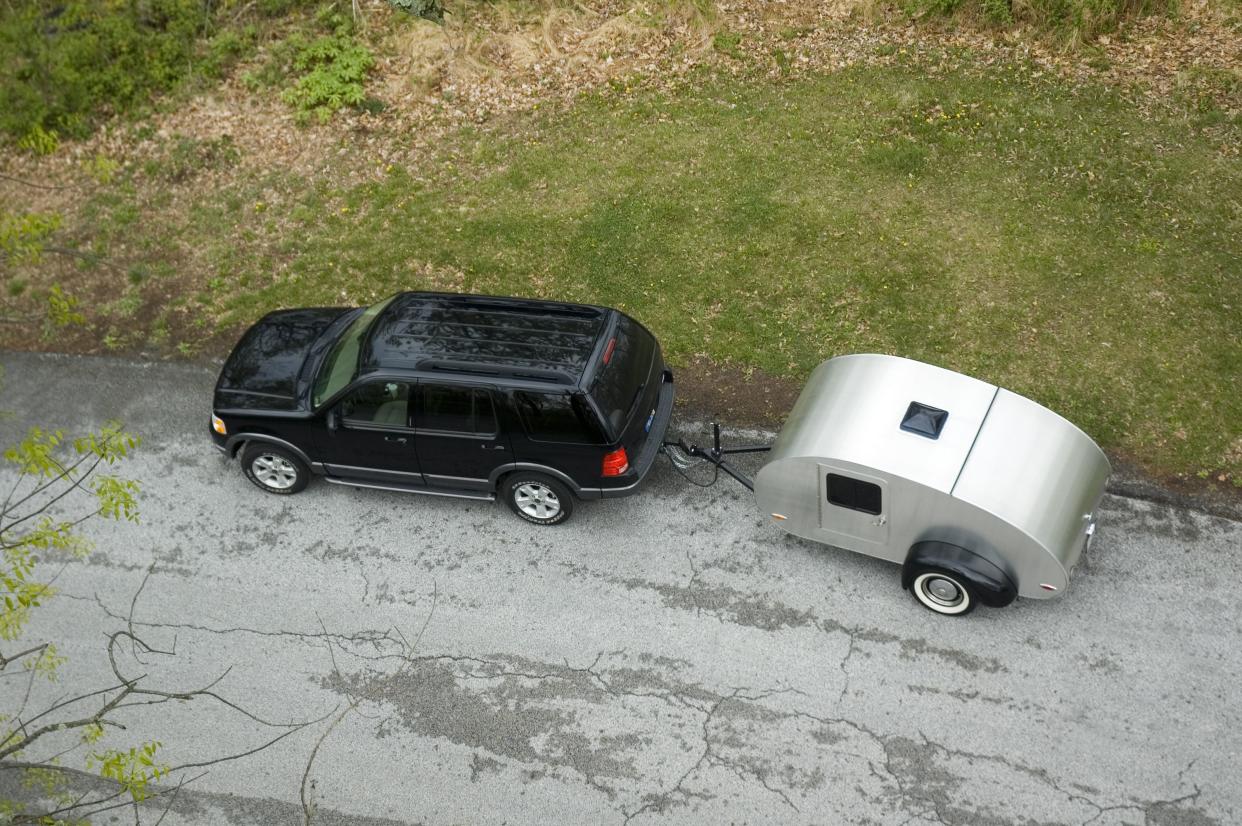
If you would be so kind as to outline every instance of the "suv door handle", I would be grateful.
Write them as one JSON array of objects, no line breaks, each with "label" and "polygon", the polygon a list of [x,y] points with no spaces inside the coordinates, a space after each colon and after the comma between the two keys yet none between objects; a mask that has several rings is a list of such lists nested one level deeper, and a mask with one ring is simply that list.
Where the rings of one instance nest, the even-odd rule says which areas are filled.
[{"label": "suv door handle", "polygon": [[[503,451],[505,449],[503,445],[496,444],[498,445],[492,445],[491,449],[495,450],[499,450]],[[489,445],[486,443],[481,444],[481,448],[485,450],[489,449]]]},{"label": "suv door handle", "polygon": [[401,437],[385,436],[383,441],[390,442],[394,442],[402,444],[407,444],[407,437]]}]

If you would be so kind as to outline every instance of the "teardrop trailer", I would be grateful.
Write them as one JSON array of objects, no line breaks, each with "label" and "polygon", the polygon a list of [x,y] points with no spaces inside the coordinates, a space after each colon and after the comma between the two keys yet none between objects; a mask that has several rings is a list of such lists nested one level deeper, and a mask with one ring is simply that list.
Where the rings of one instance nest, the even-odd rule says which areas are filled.
[{"label": "teardrop trailer", "polygon": [[[1018,596],[1043,600],[1063,593],[1096,531],[1095,514],[1112,467],[1096,443],[1067,420],[1028,399],[988,383],[941,368],[889,355],[848,355],[826,361],[813,372],[772,446],[721,447],[719,426],[714,426],[714,445],[704,448],[681,440],[665,442],[666,452],[699,458],[715,465],[753,491],[761,513],[790,534],[902,564],[902,583],[925,607],[944,615],[964,615],[980,604],[999,608]],[[768,452],[768,456],[753,480],[728,462],[729,455]]]}]

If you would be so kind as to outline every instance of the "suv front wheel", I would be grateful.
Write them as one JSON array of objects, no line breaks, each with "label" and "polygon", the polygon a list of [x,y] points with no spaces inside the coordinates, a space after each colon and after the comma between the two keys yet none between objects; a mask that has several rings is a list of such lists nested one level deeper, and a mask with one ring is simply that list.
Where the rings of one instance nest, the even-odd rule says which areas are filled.
[{"label": "suv front wheel", "polygon": [[241,462],[246,477],[259,488],[271,493],[286,495],[296,493],[305,488],[309,480],[309,471],[300,459],[287,450],[265,442],[252,442],[243,450]]},{"label": "suv front wheel", "polygon": [[503,497],[512,511],[526,521],[539,525],[555,525],[565,522],[571,516],[574,506],[573,495],[564,484],[546,475],[534,473],[518,472],[506,477],[502,489]]}]

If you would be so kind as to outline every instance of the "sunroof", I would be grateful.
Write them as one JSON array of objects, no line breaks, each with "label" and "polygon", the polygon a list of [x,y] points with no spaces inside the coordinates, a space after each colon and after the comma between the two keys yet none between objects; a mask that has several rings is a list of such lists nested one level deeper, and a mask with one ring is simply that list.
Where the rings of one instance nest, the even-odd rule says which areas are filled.
[{"label": "sunroof", "polygon": [[938,438],[949,414],[947,411],[917,402],[911,402],[906,411],[900,426],[902,430],[914,433],[934,440]]}]

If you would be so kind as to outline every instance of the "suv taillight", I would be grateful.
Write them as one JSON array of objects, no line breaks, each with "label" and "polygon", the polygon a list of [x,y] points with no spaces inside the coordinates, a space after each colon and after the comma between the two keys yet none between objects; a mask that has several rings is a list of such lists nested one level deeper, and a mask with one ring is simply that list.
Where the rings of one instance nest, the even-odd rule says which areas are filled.
[{"label": "suv taillight", "polygon": [[624,447],[619,448],[606,454],[603,459],[602,466],[602,476],[607,477],[614,477],[624,474],[629,468],[628,456]]}]

